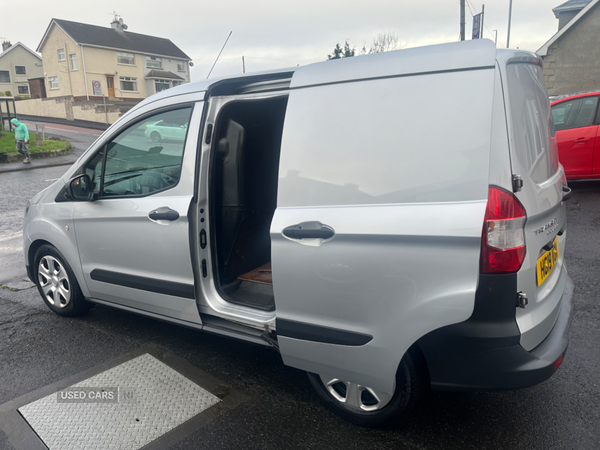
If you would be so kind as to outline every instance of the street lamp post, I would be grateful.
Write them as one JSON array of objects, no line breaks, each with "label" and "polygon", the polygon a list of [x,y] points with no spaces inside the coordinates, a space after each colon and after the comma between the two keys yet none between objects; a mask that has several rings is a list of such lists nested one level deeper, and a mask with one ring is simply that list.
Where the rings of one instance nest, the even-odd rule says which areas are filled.
[{"label": "street lamp post", "polygon": [[507,38],[507,43],[506,47],[509,48],[510,38],[511,19],[512,11],[512,0],[510,0],[509,7],[508,29]]}]

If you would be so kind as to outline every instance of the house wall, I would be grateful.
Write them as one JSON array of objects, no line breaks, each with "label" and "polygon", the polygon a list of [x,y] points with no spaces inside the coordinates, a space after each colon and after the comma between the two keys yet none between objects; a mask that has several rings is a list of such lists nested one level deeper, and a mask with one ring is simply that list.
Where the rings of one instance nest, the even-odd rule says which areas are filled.
[{"label": "house wall", "polygon": [[583,16],[554,43],[550,46],[544,59],[544,78],[550,95],[561,95],[585,91],[600,90],[600,33],[600,2]]},{"label": "house wall", "polygon": [[[53,98],[72,95],[76,95],[83,89],[85,96],[85,85],[83,81],[84,77],[82,67],[80,47],[61,29],[57,26],[53,25],[41,49],[45,78],[46,91],[48,98]],[[77,70],[71,70],[69,54],[77,54]],[[49,77],[58,77],[59,89],[51,89],[49,81]],[[58,49],[65,49],[65,60],[59,61]]]},{"label": "house wall", "polygon": [[582,10],[580,9],[578,10],[562,12],[560,13],[558,18],[559,22],[559,30],[562,28],[573,18]]},{"label": "house wall", "polygon": [[[188,61],[181,60],[170,58],[162,57],[162,69],[158,69],[161,70],[171,72],[180,77],[184,80],[177,80],[184,84],[190,82],[190,69]],[[156,93],[155,84],[155,79],[147,79],[145,85],[146,83],[146,87],[147,97]],[[183,63],[185,71],[183,72],[179,72],[177,66],[178,63]],[[148,74],[154,68],[149,68],[145,67],[145,74]],[[144,56],[144,63],[146,60],[146,56]]]},{"label": "house wall", "polygon": [[[100,81],[103,93],[108,97],[108,92],[106,78],[107,75],[114,77],[115,97],[126,99],[142,99],[146,97],[146,87],[144,81],[144,59],[143,55],[134,53],[134,65],[121,64],[117,62],[117,51],[86,46],[84,48],[85,63],[88,83],[89,95],[93,96],[92,80]],[[137,78],[137,92],[121,91],[120,77],[132,77]],[[85,96],[85,85],[83,94]]]},{"label": "house wall", "polygon": [[[20,46],[16,46],[6,54],[0,58],[0,70],[5,71],[9,71],[10,75],[10,83],[0,83],[0,91],[3,92],[8,90],[16,97],[23,96],[28,94],[18,95],[18,86],[29,86],[27,79],[34,78],[43,76],[42,62],[27,50]],[[26,70],[26,75],[16,75],[15,66],[25,66]]]}]

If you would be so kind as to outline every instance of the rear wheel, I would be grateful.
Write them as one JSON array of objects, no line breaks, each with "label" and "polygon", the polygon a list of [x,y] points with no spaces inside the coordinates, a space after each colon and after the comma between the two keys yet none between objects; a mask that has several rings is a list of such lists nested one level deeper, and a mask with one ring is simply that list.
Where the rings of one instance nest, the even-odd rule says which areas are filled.
[{"label": "rear wheel", "polygon": [[156,131],[152,131],[150,135],[151,140],[155,143],[159,143],[161,141],[161,137],[160,133]]},{"label": "rear wheel", "polygon": [[406,417],[414,407],[417,402],[423,388],[424,370],[421,362],[415,353],[407,352],[403,358],[397,371],[394,394],[383,393],[365,386],[318,374],[308,373],[309,379],[319,396],[331,410],[343,418],[358,425],[373,427],[383,426]]},{"label": "rear wheel", "polygon": [[86,302],[77,281],[71,268],[62,254],[54,247],[50,245],[42,245],[35,254],[34,261],[35,279],[38,290],[44,301],[49,308],[56,313],[62,316],[75,316],[87,311],[92,307],[92,304]]}]

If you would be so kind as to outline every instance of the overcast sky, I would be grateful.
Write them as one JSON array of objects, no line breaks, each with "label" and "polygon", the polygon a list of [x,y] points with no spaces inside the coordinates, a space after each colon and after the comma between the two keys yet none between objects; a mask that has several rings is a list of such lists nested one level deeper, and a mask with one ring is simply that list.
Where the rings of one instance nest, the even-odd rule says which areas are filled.
[{"label": "overcast sky", "polygon": [[[192,81],[198,81],[206,77],[229,32],[234,31],[211,77],[242,73],[242,55],[245,56],[247,72],[300,65],[325,60],[337,43],[343,44],[345,40],[357,48],[367,45],[381,32],[395,32],[403,46],[411,47],[455,41],[459,39],[459,0],[371,0],[367,1],[315,0],[286,1],[262,0],[226,0],[206,1],[122,0],[114,3],[65,0],[22,0],[15,2],[1,0],[0,37],[24,44],[35,51],[51,19],[56,18],[109,27],[114,9],[129,27],[128,31],[169,38],[193,60]],[[536,51],[557,31],[558,23],[550,9],[564,2],[543,0],[513,0],[513,8],[510,47]],[[493,30],[498,30],[498,48],[506,48],[509,0],[489,0],[485,2],[484,37],[494,40]],[[482,4],[471,0],[466,7],[466,37],[471,39],[472,13],[480,12]]]}]

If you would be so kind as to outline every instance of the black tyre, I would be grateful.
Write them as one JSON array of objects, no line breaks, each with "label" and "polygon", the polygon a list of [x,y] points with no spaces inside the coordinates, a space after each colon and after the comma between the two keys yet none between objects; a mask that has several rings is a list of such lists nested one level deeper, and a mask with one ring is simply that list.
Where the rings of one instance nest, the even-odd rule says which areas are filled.
[{"label": "black tyre", "polygon": [[62,316],[75,316],[83,313],[89,310],[93,305],[85,300],[78,283],[72,270],[65,257],[53,246],[46,244],[40,247],[36,252],[34,258],[34,272],[35,280],[38,290],[44,301],[51,310]]},{"label": "black tyre", "polygon": [[155,131],[152,131],[150,135],[150,139],[155,143],[159,143],[160,142],[162,138],[159,132]]},{"label": "black tyre", "polygon": [[370,427],[380,427],[405,418],[415,406],[421,394],[425,377],[425,369],[422,361],[417,354],[410,351],[404,355],[397,371],[395,393],[391,395],[378,392],[370,388],[347,382],[341,380],[312,373],[308,373],[309,380],[319,396],[331,410],[343,418],[355,424]]}]

